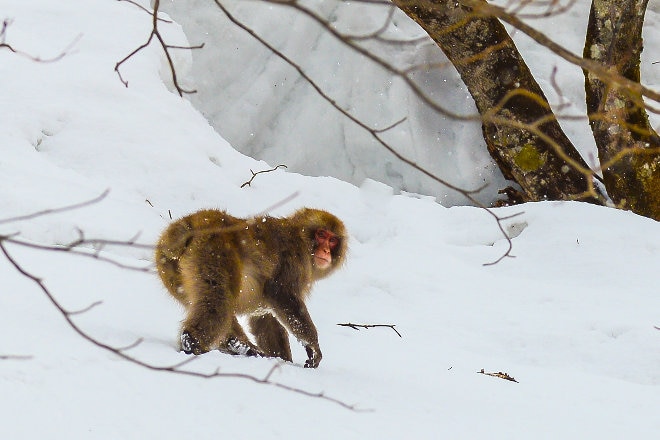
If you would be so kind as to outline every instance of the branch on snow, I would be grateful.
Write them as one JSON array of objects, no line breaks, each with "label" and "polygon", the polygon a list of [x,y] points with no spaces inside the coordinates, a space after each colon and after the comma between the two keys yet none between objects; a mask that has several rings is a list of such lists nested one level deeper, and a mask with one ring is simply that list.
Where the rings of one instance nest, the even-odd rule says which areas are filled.
[{"label": "branch on snow", "polygon": [[485,372],[482,368],[481,370],[476,373],[483,374],[488,376],[497,377],[506,380],[514,382],[519,383],[515,378],[511,376],[507,373],[499,372]]},{"label": "branch on snow", "polygon": [[280,168],[287,168],[287,166],[282,164],[280,164],[271,169],[259,171],[255,173],[254,171],[250,169],[251,174],[252,172],[252,177],[247,181],[242,184],[241,187],[242,188],[246,186],[251,186],[252,181],[253,181],[256,176],[263,173],[267,173],[275,171]]},{"label": "branch on snow", "polygon": [[360,328],[364,328],[366,329],[380,327],[385,327],[390,328],[401,338],[403,337],[402,336],[400,332],[395,329],[395,325],[391,324],[364,324],[344,323],[340,323],[336,325],[340,326],[349,327],[356,330],[360,330]]}]

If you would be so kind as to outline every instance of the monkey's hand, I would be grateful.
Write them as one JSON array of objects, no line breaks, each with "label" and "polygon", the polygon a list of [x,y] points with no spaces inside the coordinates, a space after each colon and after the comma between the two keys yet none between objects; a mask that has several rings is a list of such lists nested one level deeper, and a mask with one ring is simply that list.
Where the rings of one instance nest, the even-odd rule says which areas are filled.
[{"label": "monkey's hand", "polygon": [[305,363],[304,368],[317,368],[322,358],[322,355],[318,344],[307,344],[305,347],[307,354],[308,358]]}]

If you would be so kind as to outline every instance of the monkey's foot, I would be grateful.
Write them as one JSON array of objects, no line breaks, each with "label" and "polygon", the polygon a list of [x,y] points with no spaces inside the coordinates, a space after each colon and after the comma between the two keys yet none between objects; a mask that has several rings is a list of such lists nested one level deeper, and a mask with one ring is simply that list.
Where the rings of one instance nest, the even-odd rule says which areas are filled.
[{"label": "monkey's foot", "polygon": [[193,337],[186,331],[181,333],[180,341],[181,349],[184,353],[189,354],[193,354],[198,355],[203,353],[200,346],[199,341]]},{"label": "monkey's foot", "polygon": [[265,357],[265,354],[248,344],[232,336],[227,342],[227,347],[231,354],[253,357]]}]

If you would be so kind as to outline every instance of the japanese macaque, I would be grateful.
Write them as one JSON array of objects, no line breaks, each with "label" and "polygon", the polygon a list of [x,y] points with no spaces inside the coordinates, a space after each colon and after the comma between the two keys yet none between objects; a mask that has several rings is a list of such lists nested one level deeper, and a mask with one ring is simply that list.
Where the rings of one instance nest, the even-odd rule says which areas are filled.
[{"label": "japanese macaque", "polygon": [[[327,276],[342,265],[346,252],[346,230],[341,220],[326,211],[304,208],[286,218],[263,217],[240,219],[218,210],[202,210],[175,221],[163,233],[156,248],[155,257],[158,273],[171,295],[184,305],[187,312],[181,330],[180,347],[185,353],[198,355],[214,349],[233,354],[282,358],[287,361],[293,361],[287,331],[294,335],[306,349],[307,357],[305,367],[317,368],[322,357],[316,328],[305,306],[305,302],[314,281]],[[254,342],[249,339],[236,318],[246,314]]]}]

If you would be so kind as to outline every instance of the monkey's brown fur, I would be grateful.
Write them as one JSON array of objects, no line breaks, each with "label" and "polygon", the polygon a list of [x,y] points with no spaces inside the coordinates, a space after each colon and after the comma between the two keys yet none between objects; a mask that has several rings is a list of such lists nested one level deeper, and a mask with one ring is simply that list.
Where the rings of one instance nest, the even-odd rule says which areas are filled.
[{"label": "monkey's brown fur", "polygon": [[[317,331],[304,304],[313,282],[334,272],[343,262],[346,252],[346,234],[344,225],[338,218],[326,211],[304,208],[287,218],[260,217],[251,219],[240,219],[218,210],[202,210],[174,222],[163,233],[156,248],[155,259],[159,275],[172,296],[186,307],[187,315],[183,323],[181,337],[181,349],[188,353],[199,354],[215,349],[234,354],[258,355],[292,360],[287,329],[305,346],[308,357],[305,367],[317,367],[322,357],[318,342]],[[331,231],[340,240],[331,251],[332,264],[324,270],[315,265],[314,255],[318,245],[315,233],[320,229]],[[249,315],[249,324],[256,343],[250,341],[236,319],[236,315]]]}]

